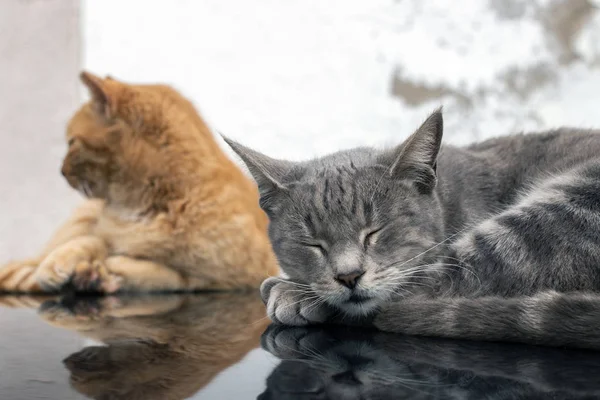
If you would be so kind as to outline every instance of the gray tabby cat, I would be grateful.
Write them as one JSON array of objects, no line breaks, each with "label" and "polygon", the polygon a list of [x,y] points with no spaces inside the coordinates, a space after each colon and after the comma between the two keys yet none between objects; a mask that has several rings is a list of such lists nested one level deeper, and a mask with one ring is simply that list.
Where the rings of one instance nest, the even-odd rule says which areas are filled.
[{"label": "gray tabby cat", "polygon": [[261,205],[270,217],[270,238],[286,279],[269,278],[260,289],[272,321],[293,326],[329,322],[375,326],[380,330],[410,334],[493,341],[506,341],[600,349],[600,136],[600,132],[564,128],[550,132],[497,138],[466,147],[441,146],[443,123],[441,109],[433,113],[407,141],[389,151],[361,148],[337,152],[312,161],[294,162],[272,159],[231,140],[225,139],[246,164],[260,187]]}]

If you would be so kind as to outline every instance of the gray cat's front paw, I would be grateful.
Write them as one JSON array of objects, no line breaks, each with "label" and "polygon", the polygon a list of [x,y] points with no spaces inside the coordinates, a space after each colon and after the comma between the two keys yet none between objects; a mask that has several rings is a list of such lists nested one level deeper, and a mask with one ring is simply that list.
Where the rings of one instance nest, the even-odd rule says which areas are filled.
[{"label": "gray cat's front paw", "polygon": [[301,284],[279,278],[268,278],[261,286],[261,296],[267,307],[267,313],[270,319],[275,323],[294,326],[304,326],[306,325],[325,322],[332,314],[331,309],[325,305],[323,299],[318,296],[308,288]]}]

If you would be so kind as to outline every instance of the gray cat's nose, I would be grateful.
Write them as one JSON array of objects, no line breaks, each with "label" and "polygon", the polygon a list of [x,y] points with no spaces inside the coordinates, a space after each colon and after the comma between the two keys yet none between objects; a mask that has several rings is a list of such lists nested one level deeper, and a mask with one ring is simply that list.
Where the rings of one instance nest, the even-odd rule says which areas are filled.
[{"label": "gray cat's nose", "polygon": [[350,289],[354,288],[358,282],[360,278],[364,273],[364,271],[360,271],[359,270],[348,273],[340,274],[339,274],[335,276],[335,280],[342,284]]}]

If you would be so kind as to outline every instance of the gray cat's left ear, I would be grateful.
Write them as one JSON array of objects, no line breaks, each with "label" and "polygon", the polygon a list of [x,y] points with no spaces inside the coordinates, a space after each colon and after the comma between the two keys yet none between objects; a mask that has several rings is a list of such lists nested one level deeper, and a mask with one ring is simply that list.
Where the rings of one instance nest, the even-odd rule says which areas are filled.
[{"label": "gray cat's left ear", "polygon": [[392,176],[396,176],[403,179],[412,180],[416,183],[418,187],[424,191],[429,192],[435,187],[436,181],[436,175],[437,159],[441,144],[443,133],[443,121],[442,108],[440,107],[432,113],[418,129],[403,143],[393,151],[393,160],[390,167],[390,172]]},{"label": "gray cat's left ear", "polygon": [[274,159],[267,156],[257,151],[251,149],[221,134],[223,139],[242,160],[257,183],[261,197],[271,194],[275,191],[286,190],[285,186],[281,183],[284,177],[293,167],[293,163],[286,161]]}]

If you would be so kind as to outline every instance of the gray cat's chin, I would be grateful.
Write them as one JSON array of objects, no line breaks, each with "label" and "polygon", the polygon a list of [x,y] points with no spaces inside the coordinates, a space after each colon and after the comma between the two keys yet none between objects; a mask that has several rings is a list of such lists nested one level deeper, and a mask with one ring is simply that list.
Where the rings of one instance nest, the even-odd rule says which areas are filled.
[{"label": "gray cat's chin", "polygon": [[333,305],[348,315],[355,316],[364,316],[370,314],[376,310],[381,303],[381,299],[375,298],[369,298],[365,299],[361,299],[360,301],[346,301],[339,303],[339,302]]}]

